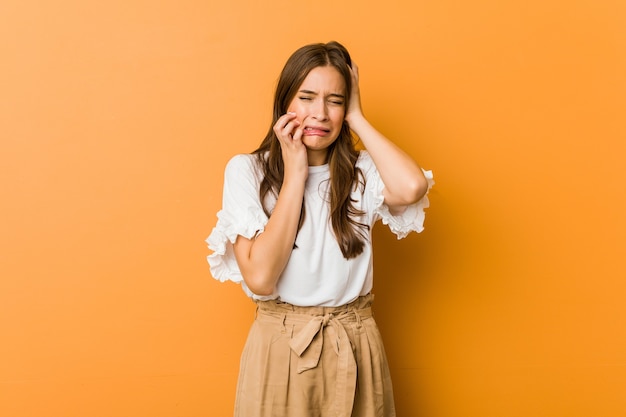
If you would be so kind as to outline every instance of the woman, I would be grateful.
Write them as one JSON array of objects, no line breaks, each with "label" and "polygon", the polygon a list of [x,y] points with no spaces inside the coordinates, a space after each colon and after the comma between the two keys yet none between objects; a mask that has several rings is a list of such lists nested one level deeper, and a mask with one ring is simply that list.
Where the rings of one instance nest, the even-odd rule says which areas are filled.
[{"label": "woman", "polygon": [[[425,196],[432,183],[430,172],[423,171],[410,157],[370,125],[361,110],[357,68],[346,49],[336,42],[303,46],[288,59],[277,85],[271,127],[258,149],[251,154],[234,156],[226,167],[222,210],[218,214],[218,222],[207,241],[214,253],[207,257],[215,279],[239,282],[248,296],[257,303],[257,314],[242,355],[235,411],[236,417],[295,416],[395,417],[391,380],[382,342],[371,312],[372,266],[371,230],[375,222],[381,218],[400,239],[412,231],[421,232],[427,200]],[[356,151],[351,130],[359,137],[367,151]]]}]

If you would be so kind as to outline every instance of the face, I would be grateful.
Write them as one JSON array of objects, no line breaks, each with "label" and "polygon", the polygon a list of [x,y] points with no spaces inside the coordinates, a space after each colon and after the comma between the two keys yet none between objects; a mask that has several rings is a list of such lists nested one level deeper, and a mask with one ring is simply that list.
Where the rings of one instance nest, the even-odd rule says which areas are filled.
[{"label": "face", "polygon": [[345,115],[345,82],[338,70],[331,66],[313,68],[305,79],[288,107],[288,112],[295,112],[297,120],[301,122],[300,126],[303,130],[302,140],[307,149],[309,160],[309,165],[321,165],[325,163],[328,148],[337,138],[341,130]]}]

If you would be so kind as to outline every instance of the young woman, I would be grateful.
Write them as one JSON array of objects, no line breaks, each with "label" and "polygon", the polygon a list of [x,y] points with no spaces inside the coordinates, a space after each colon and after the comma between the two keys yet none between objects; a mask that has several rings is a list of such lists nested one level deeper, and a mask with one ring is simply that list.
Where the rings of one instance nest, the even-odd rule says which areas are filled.
[{"label": "young woman", "polygon": [[[371,312],[372,266],[371,230],[375,222],[381,218],[400,239],[412,231],[421,232],[427,200],[426,193],[432,183],[432,173],[423,170],[404,152],[370,125],[361,110],[357,68],[346,49],[336,42],[303,46],[287,60],[277,85],[271,127],[258,149],[251,154],[237,155],[226,166],[222,209],[218,214],[218,221],[207,241],[212,252],[208,259],[213,277],[241,283],[243,291],[257,303],[257,313],[242,355],[234,416],[249,417],[335,417],[395,417],[391,380],[381,338]],[[367,151],[356,151],[352,131],[358,136]]]}]

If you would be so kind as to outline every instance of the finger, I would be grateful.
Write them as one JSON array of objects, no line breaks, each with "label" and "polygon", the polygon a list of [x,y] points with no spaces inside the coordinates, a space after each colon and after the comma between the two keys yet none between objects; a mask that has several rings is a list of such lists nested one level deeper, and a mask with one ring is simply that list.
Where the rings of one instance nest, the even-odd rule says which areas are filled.
[{"label": "finger", "polygon": [[358,68],[357,64],[353,61],[352,62],[351,69],[354,76],[358,79],[359,74],[358,69]]},{"label": "finger", "polygon": [[286,134],[286,130],[293,130],[293,125],[295,121],[294,116],[290,115],[284,115],[279,118],[275,124],[273,128],[274,132],[278,135],[282,135]]},{"label": "finger", "polygon": [[287,123],[282,130],[280,133],[286,137],[292,137],[293,134],[295,129],[301,124],[298,120],[292,120]]},{"label": "finger", "polygon": [[274,124],[274,131],[282,130],[289,121],[291,119],[293,119],[293,116],[288,113],[284,114],[278,118]]},{"label": "finger", "polygon": [[295,118],[295,113],[290,112],[283,115],[279,117],[275,123],[274,127],[277,128],[281,128],[285,125],[291,120]]},{"label": "finger", "polygon": [[[300,121],[291,121],[282,129],[276,135],[281,145],[290,145],[294,143],[294,134],[298,129],[299,124],[300,126]],[[299,134],[302,136],[302,133]]]},{"label": "finger", "polygon": [[300,142],[303,135],[303,129],[299,127],[298,126],[295,130],[295,131],[292,136],[294,142]]},{"label": "finger", "polygon": [[286,128],[287,124],[295,119],[296,115],[295,113],[287,113],[279,118],[276,122],[274,126],[274,130],[278,135],[278,133]]}]

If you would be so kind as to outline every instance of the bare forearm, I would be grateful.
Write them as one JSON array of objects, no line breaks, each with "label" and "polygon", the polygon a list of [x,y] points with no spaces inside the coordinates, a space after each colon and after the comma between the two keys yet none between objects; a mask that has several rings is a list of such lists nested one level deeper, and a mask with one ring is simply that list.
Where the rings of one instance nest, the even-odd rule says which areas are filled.
[{"label": "bare forearm", "polygon": [[427,181],[420,167],[409,155],[378,131],[361,115],[354,115],[349,122],[351,128],[359,137],[370,154],[385,185],[385,197],[388,204],[396,206],[403,206],[411,204],[419,200],[427,190]]},{"label": "bare forearm", "polygon": [[272,293],[282,272],[286,265],[292,252],[299,220],[304,189],[304,184],[295,182],[290,183],[286,181],[281,190],[276,205],[263,233],[253,240],[248,240],[240,236],[235,244],[235,254],[245,282],[249,289],[257,295],[266,295]]}]

